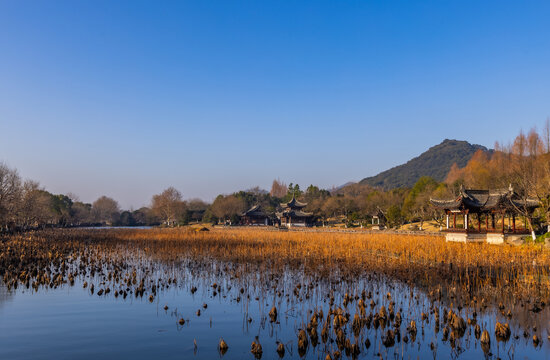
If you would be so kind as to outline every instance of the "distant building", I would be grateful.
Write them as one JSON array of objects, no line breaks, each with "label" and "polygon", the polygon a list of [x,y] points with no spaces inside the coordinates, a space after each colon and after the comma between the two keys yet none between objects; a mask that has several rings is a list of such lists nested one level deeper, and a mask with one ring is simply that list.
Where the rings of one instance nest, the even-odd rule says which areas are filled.
[{"label": "distant building", "polygon": [[386,221],[387,221],[386,217],[380,208],[378,208],[377,211],[372,214],[371,213],[372,223],[372,230],[381,230],[385,229]]},{"label": "distant building", "polygon": [[287,203],[280,204],[282,209],[277,215],[279,219],[282,226],[290,227],[294,226],[303,227],[307,227],[312,226],[314,222],[314,218],[312,213],[304,212],[302,209],[308,205],[305,203],[301,203],[293,196],[292,200]]},{"label": "distant building", "polygon": [[490,243],[502,243],[507,238],[514,238],[529,233],[525,227],[520,228],[515,220],[521,216],[520,209],[525,212],[532,213],[539,205],[535,199],[527,199],[519,197],[510,185],[509,189],[493,190],[478,190],[461,188],[457,197],[453,199],[429,199],[435,207],[444,211],[446,215],[446,241],[486,241]]},{"label": "distant building", "polygon": [[271,221],[268,215],[263,210],[260,205],[256,205],[251,208],[245,212],[241,214],[241,223],[244,225],[257,225],[266,226],[271,225]]}]

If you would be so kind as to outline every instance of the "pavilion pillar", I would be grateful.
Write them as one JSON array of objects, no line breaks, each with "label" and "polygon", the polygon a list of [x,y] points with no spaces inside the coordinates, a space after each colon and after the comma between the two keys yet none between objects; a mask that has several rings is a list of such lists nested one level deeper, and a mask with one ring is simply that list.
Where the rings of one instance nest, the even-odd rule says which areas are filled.
[{"label": "pavilion pillar", "polygon": [[492,229],[495,230],[496,228],[495,218],[495,214],[493,213],[491,214],[492,222]]},{"label": "pavilion pillar", "polygon": [[453,228],[456,228],[456,213],[453,213]]},{"label": "pavilion pillar", "polygon": [[467,231],[468,227],[468,213],[465,213],[464,216],[464,229],[466,229]]},{"label": "pavilion pillar", "polygon": [[446,229],[449,229],[449,215],[447,212],[446,217]]},{"label": "pavilion pillar", "polygon": [[487,213],[486,215],[486,231],[490,230],[489,229],[489,217]]},{"label": "pavilion pillar", "polygon": [[502,233],[504,233],[505,229],[505,215],[503,212],[502,217]]},{"label": "pavilion pillar", "polygon": [[515,234],[516,230],[516,227],[515,214],[513,214],[512,217],[512,230]]}]

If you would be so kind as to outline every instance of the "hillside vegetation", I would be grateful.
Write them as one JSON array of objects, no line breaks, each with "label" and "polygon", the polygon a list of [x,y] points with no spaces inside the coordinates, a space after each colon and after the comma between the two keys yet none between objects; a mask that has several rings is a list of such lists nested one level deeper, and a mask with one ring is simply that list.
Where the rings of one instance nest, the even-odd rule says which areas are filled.
[{"label": "hillside vegetation", "polygon": [[403,164],[382,172],[375,176],[368,177],[360,181],[361,184],[365,184],[386,189],[403,188],[410,188],[423,176],[428,176],[440,182],[445,179],[454,162],[461,168],[465,166],[472,157],[474,153],[480,149],[487,152],[493,152],[485,147],[480,145],[473,145],[465,141],[452,140],[446,139],[441,143],[428,149],[427,151]]}]

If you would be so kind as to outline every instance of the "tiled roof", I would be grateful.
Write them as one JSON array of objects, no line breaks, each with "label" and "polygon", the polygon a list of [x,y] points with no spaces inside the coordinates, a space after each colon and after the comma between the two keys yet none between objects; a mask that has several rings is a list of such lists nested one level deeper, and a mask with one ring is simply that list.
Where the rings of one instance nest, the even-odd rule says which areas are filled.
[{"label": "tiled roof", "polygon": [[306,203],[302,203],[297,200],[296,200],[295,196],[293,196],[292,200],[287,203],[280,204],[282,205],[280,206],[284,208],[299,209],[303,208],[308,205]]},{"label": "tiled roof", "polygon": [[242,216],[261,216],[265,217],[268,215],[262,210],[260,205],[255,205],[241,215]]},{"label": "tiled roof", "polygon": [[538,200],[529,198],[525,199],[517,195],[511,187],[509,189],[489,190],[466,189],[461,188],[456,199],[430,199],[430,201],[435,207],[446,210],[462,210],[467,209],[473,212],[480,212],[494,210],[509,210],[516,211],[519,209],[533,210],[539,206]]}]

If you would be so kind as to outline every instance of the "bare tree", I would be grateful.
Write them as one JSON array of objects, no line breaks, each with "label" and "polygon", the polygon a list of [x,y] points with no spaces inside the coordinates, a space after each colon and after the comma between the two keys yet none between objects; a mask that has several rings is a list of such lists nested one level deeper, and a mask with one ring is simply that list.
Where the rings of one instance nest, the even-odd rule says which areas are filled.
[{"label": "bare tree", "polygon": [[546,154],[550,154],[550,118],[547,118],[543,131],[543,135],[542,135],[544,143],[545,151]]},{"label": "bare tree", "polygon": [[112,225],[118,220],[120,213],[120,208],[118,203],[114,199],[104,196],[102,196],[95,201],[92,205],[92,214],[94,221],[108,225]]},{"label": "bare tree", "polygon": [[287,193],[288,192],[288,188],[286,184],[279,179],[277,179],[273,181],[272,187],[270,192],[270,196],[280,198],[284,197]]},{"label": "bare tree", "polygon": [[16,170],[10,168],[3,163],[0,163],[0,230],[9,230],[10,227],[14,227],[16,223],[17,208],[20,200],[22,188],[21,183],[21,179]]},{"label": "bare tree", "polygon": [[544,200],[548,195],[548,186],[546,186],[548,179],[544,175],[542,160],[543,158],[543,143],[539,135],[534,128],[526,136],[522,131],[516,138],[513,144],[509,149],[510,159],[509,170],[510,182],[515,185],[516,192],[520,197],[524,205],[516,208],[519,213],[525,217],[528,226],[534,241],[535,235],[532,219],[532,215],[528,205],[531,198],[537,198],[540,204],[544,206]]},{"label": "bare tree", "polygon": [[220,194],[216,199],[212,205],[211,208],[212,213],[219,219],[227,221],[231,224],[240,214],[246,210],[246,204],[244,200],[233,195],[224,196]]},{"label": "bare tree", "polygon": [[72,207],[72,224],[77,225],[88,224],[93,222],[92,209],[92,205],[87,203],[83,203],[79,201],[74,201]]},{"label": "bare tree", "polygon": [[18,223],[24,228],[36,227],[40,225],[55,222],[55,214],[53,214],[51,206],[51,195],[45,191],[40,187],[39,183],[31,180],[26,180],[22,187],[22,192],[18,210]]},{"label": "bare tree", "polygon": [[181,219],[185,211],[185,204],[182,200],[182,196],[180,192],[173,187],[169,187],[160,194],[153,196],[151,208],[154,214],[162,220],[166,225],[171,226],[175,224],[180,219]]},{"label": "bare tree", "polygon": [[321,211],[322,216],[325,221],[329,219],[329,218],[333,218],[341,214],[343,206],[339,198],[335,196],[330,196],[332,197],[327,198],[323,205],[321,207],[320,205]]}]

